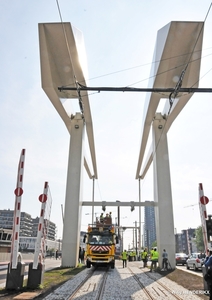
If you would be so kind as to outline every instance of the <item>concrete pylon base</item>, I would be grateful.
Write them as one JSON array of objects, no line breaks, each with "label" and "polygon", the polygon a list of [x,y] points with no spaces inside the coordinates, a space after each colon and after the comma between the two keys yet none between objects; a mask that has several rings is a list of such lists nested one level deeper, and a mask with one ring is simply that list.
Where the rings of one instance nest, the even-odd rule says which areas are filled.
[{"label": "concrete pylon base", "polygon": [[37,288],[38,288],[41,283],[42,285],[44,271],[45,269],[45,265],[41,263],[38,263],[37,269],[33,269],[33,263],[30,263],[29,266],[28,278],[27,287],[32,289]]},{"label": "concrete pylon base", "polygon": [[10,271],[10,264],[9,262],[7,272],[6,285],[6,289],[11,290],[18,290],[22,288],[23,286],[24,277],[25,267],[25,263],[19,262],[17,264],[17,268],[15,269],[11,269]]}]

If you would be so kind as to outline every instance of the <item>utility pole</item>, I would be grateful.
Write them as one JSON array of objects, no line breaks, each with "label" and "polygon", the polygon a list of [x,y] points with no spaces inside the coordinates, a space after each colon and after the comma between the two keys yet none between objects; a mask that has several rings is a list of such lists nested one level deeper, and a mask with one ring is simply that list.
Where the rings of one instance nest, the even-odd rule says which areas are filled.
[{"label": "utility pole", "polygon": [[[120,240],[120,230],[119,232],[120,224],[120,206],[117,206],[117,211],[118,225],[118,237]],[[116,200],[116,202],[121,202],[118,200]]]},{"label": "utility pole", "polygon": [[137,221],[135,221],[135,243],[136,257],[137,255]]},{"label": "utility pole", "polygon": [[135,246],[134,243],[134,227],[133,229],[133,251],[135,247],[134,246]]},{"label": "utility pole", "polygon": [[[92,197],[92,202],[94,202],[94,188],[95,180],[95,176],[91,177],[93,178],[93,184]],[[92,206],[92,224],[94,224],[94,206]]]},{"label": "utility pole", "polygon": [[64,223],[64,219],[63,208],[63,204],[61,204],[61,208],[62,218],[63,223]]},{"label": "utility pole", "polygon": [[[139,207],[139,251],[141,251],[141,207]],[[141,188],[140,183],[141,177],[139,177],[139,202],[141,202]]]}]

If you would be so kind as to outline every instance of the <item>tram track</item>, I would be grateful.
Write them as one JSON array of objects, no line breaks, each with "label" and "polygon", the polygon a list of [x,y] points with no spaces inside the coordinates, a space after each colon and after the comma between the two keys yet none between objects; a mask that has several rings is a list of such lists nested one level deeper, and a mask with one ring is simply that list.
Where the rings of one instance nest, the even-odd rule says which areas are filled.
[{"label": "tram track", "polygon": [[80,297],[80,299],[84,299],[82,298],[88,299],[88,292],[92,293],[92,299],[95,300],[102,300],[105,288],[107,278],[109,269],[109,267],[107,268],[93,268],[84,279],[75,289],[69,297],[68,300],[72,300],[77,299]]},{"label": "tram track", "polygon": [[148,269],[141,269],[139,263],[132,263],[123,269],[122,261],[117,261],[114,269],[101,267],[86,269],[57,289],[51,294],[44,298],[46,300],[77,300],[75,299],[86,300],[125,299],[138,300],[136,299],[151,300],[188,300],[201,299],[195,293],[195,291],[190,291],[157,273],[150,273]]},{"label": "tram track", "polygon": [[162,283],[157,279],[152,276],[146,272],[143,272],[139,274],[145,274],[146,277],[150,279],[154,282],[154,287],[151,288],[151,293],[149,289],[149,288],[142,283],[139,276],[129,267],[128,268],[136,282],[137,282],[142,289],[146,296],[151,300],[155,300],[159,298],[160,297],[166,297],[167,299],[171,299],[184,300],[184,298],[180,297],[180,296],[173,293],[173,291],[164,284]]}]

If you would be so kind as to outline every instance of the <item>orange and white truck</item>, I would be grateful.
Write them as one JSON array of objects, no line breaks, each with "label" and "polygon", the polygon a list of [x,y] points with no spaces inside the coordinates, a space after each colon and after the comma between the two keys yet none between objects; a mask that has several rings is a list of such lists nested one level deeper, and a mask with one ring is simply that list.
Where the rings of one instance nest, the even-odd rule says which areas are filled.
[{"label": "orange and white truck", "polygon": [[116,243],[118,243],[118,238],[115,232],[115,227],[112,223],[112,217],[108,213],[104,218],[101,214],[101,218],[96,218],[96,224],[88,224],[88,229],[83,241],[86,245],[86,265],[88,269],[92,266],[111,266],[112,269],[114,269],[115,263],[115,259]]}]

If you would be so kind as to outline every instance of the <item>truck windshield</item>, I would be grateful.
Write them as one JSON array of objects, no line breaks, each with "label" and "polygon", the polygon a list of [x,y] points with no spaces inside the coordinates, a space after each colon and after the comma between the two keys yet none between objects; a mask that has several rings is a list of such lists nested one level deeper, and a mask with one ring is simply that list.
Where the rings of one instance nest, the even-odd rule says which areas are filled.
[{"label": "truck windshield", "polygon": [[104,235],[90,235],[88,241],[89,244],[96,244],[100,245],[98,244],[104,245],[111,244],[113,243],[112,238],[112,236],[106,235],[102,236]]}]

